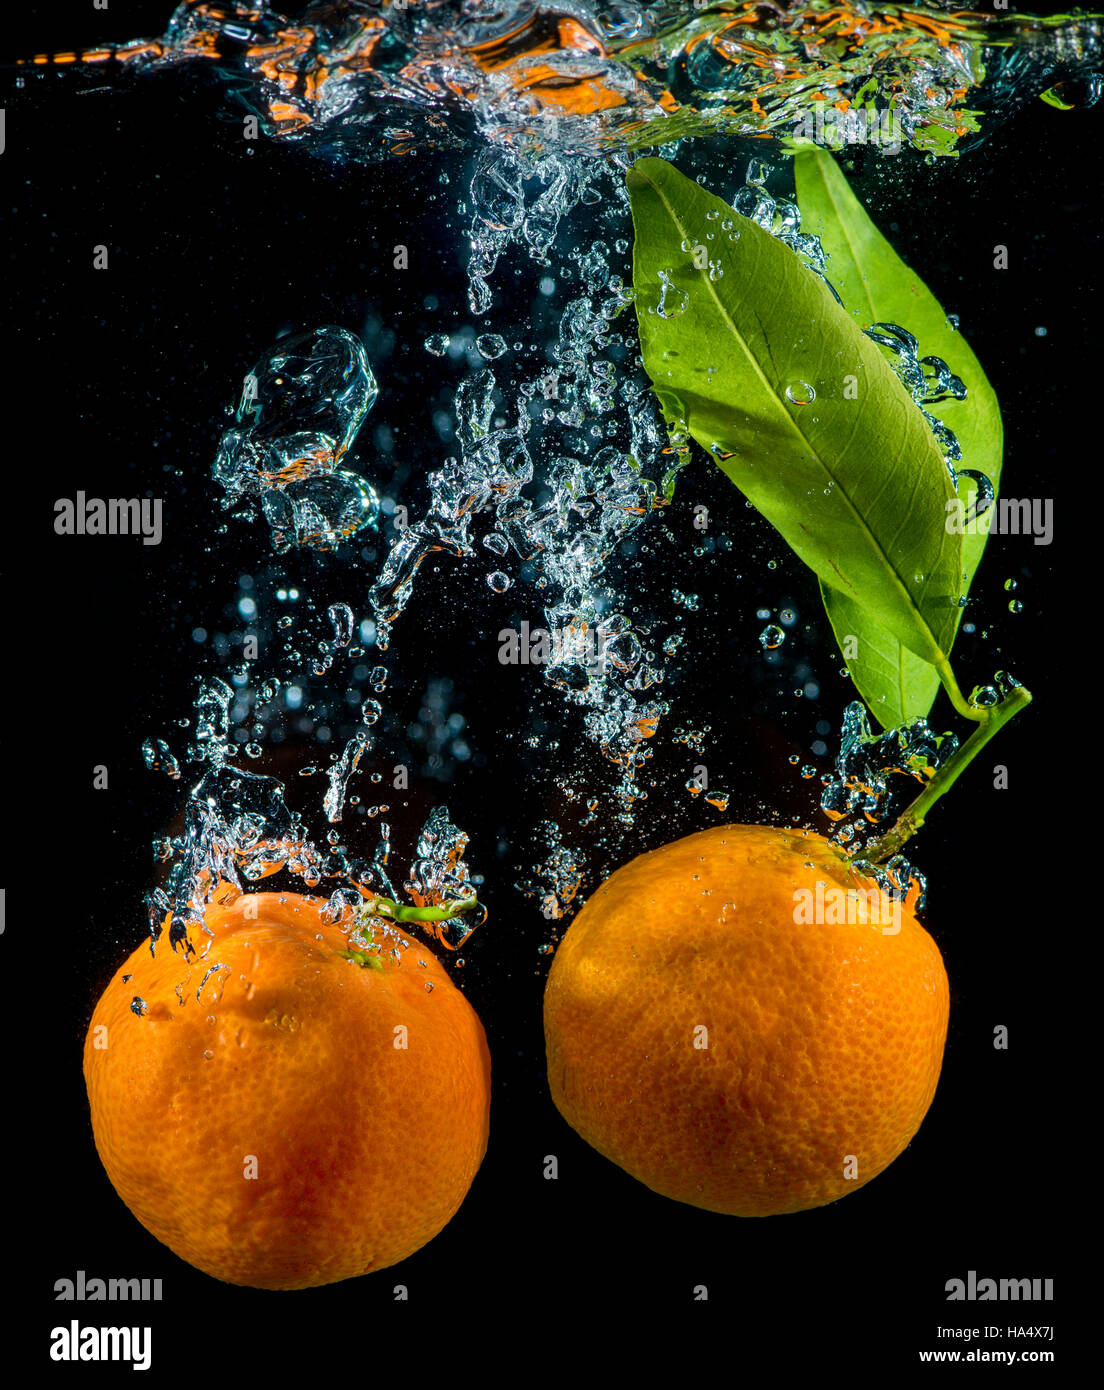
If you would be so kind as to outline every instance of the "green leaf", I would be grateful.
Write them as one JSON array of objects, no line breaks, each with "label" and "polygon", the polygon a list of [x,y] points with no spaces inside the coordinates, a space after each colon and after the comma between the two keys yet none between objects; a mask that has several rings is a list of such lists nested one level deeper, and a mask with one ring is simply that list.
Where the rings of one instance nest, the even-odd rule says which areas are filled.
[{"label": "green leaf", "polygon": [[[965,401],[950,399],[927,408],[953,430],[963,451],[959,468],[979,471],[989,478],[995,495],[999,489],[1003,445],[1002,422],[996,396],[967,341],[951,325],[935,297],[882,236],[850,188],[834,159],[822,150],[806,147],[795,155],[794,169],[803,230],[817,235],[828,255],[827,274],[851,315],[862,328],[876,322],[894,322],[908,329],[919,341],[921,354],[940,356],[968,387]],[[877,718],[888,728],[929,711],[938,689],[938,677],[912,660],[910,652],[897,650],[891,633],[879,633],[862,624],[852,605],[831,590],[823,595],[833,631],[858,637],[858,655],[846,657],[850,676]],[[962,536],[962,595],[967,595],[988,537],[986,529]],[[963,478],[958,493],[965,503],[976,484]]]},{"label": "green leaf", "polygon": [[896,639],[892,633],[871,619],[858,603],[821,583],[821,593],[830,623],[844,657],[849,675],[875,717],[887,729],[928,714],[939,690],[940,678],[935,668],[922,660]]},{"label": "green leaf", "polygon": [[[947,503],[954,497],[950,476],[930,429],[880,352],[792,250],[660,159],[636,162],[627,175],[634,225],[634,288],[644,363],[668,421],[683,425],[830,589],[848,597],[869,620],[931,666],[943,663],[957,624],[962,537],[946,532]],[[696,264],[695,248],[704,248],[722,275]],[[816,390],[812,402],[800,405],[802,382]]]}]

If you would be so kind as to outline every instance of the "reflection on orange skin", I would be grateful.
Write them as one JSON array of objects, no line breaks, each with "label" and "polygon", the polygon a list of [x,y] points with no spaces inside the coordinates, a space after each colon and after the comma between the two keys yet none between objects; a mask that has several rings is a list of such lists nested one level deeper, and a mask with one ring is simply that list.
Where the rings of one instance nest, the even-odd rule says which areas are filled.
[{"label": "reflection on orange skin", "polygon": [[[313,69],[299,61],[316,41],[312,30],[292,29],[281,31],[278,42],[246,50],[265,78],[306,103],[315,102],[328,82],[371,68],[373,55],[386,29],[381,18],[365,19],[339,61],[320,64]],[[551,25],[539,15],[512,33],[463,51],[481,71],[490,74],[548,52],[583,51],[602,59],[609,56],[602,42],[573,19],[562,19]],[[624,95],[610,89],[600,75],[577,79],[541,62],[528,67],[514,84],[514,90],[539,96],[542,107],[556,107],[565,114],[584,115],[624,104]],[[438,67],[439,57],[430,55],[416,59],[401,70],[397,81],[441,88],[436,82],[426,82],[426,74]],[[270,113],[277,123],[306,124],[310,118],[297,105],[287,101],[274,104]],[[461,99],[472,100],[479,94],[476,86],[454,78],[443,85]]]},{"label": "reflection on orange skin", "polygon": [[290,129],[303,127],[311,124],[311,116],[305,111],[298,107],[286,102],[272,101],[269,106],[269,113],[273,121],[285,132]]},{"label": "reflection on orange skin", "polygon": [[[568,50],[587,51],[597,57],[607,57],[608,53],[601,41],[573,19],[561,19],[550,25],[548,16],[535,16],[508,34],[466,50],[485,71],[495,71],[523,58],[530,58],[541,52],[552,52]],[[543,25],[545,33],[540,32]]]},{"label": "reflection on orange skin", "polygon": [[[468,103],[487,96],[479,75],[502,75],[515,95],[531,98],[535,109],[557,115],[585,116],[626,106],[628,98],[616,81],[634,77],[654,116],[656,106],[669,115],[681,108],[669,89],[655,90],[656,74],[628,67],[633,57],[661,59],[660,42],[653,36],[611,49],[576,19],[539,12],[506,34],[472,47],[456,46],[468,63],[470,75],[440,73],[440,53],[420,53],[395,75],[395,84],[455,96]],[[715,16],[719,26],[698,33],[682,44],[683,57],[704,42],[735,69],[758,68],[770,75],[749,99],[752,112],[767,126],[771,115],[759,102],[760,95],[804,79],[834,85],[827,77],[803,72],[768,47],[752,42],[748,29],[785,29],[800,41],[817,67],[830,65],[874,39],[878,57],[893,52],[907,53],[917,42],[933,42],[961,60],[957,36],[991,22],[993,14],[964,10],[935,15],[904,9],[887,9],[861,14],[845,3],[825,10],[781,10],[766,0],[744,0]],[[389,79],[374,69],[375,53],[388,28],[382,17],[347,18],[351,28],[340,50],[320,51],[319,33],[312,27],[290,25],[265,43],[247,47],[245,55],[280,95],[270,101],[269,116],[279,133],[294,132],[312,123],[311,110],[329,84],[367,71],[386,84]],[[158,58],[167,51],[157,40],[21,59],[36,66],[83,64]],[[559,54],[579,54],[619,64],[614,78],[600,72],[575,77],[554,62]],[[188,56],[217,60],[220,56],[218,31],[194,32],[183,47]],[[646,124],[644,117],[621,126],[624,135]],[[949,98],[952,105],[965,98],[966,88],[956,88]],[[901,81],[886,77],[889,88],[900,88]],[[827,99],[818,91],[811,99]]]},{"label": "reflection on orange skin", "polygon": [[[584,52],[602,60],[610,55],[600,39],[575,20],[562,18],[550,25],[548,16],[536,16],[507,35],[466,50],[466,54],[483,72],[492,73],[516,65],[522,69],[513,84],[515,92],[538,95],[543,108],[554,107],[564,114],[583,115],[624,105],[624,96],[610,88],[600,74],[577,79],[546,64],[531,62],[541,53]],[[469,96],[459,84],[448,83],[449,88],[462,97]]]},{"label": "reflection on orange skin", "polygon": [[373,55],[385,31],[384,21],[379,18],[363,18],[355,35],[336,60],[312,64],[304,60],[315,45],[316,37],[314,30],[291,28],[280,31],[274,42],[249,47],[247,55],[266,79],[284,91],[286,99],[270,101],[269,116],[284,133],[309,125],[313,118],[298,102],[314,103],[328,82],[351,75],[360,70],[371,70]]},{"label": "reflection on orange skin", "polygon": [[[842,6],[817,15],[808,15],[807,20],[822,29],[833,25],[841,36],[854,35],[861,42],[866,36],[894,33],[910,27],[922,29],[943,47],[953,39],[953,31],[964,29],[965,25],[957,23],[952,16],[936,18],[914,12],[903,10],[895,14],[886,12],[860,16]],[[985,19],[985,15],[974,15],[969,12],[956,12],[977,19]]]},{"label": "reflection on orange skin", "polygon": [[[600,73],[577,79],[548,64],[529,62],[543,54],[583,52],[602,60],[610,56],[602,41],[574,19],[538,15],[511,33],[484,44],[462,50],[481,72],[491,74],[516,64],[523,65],[513,90],[538,96],[542,107],[553,107],[564,114],[585,115],[626,104],[624,95],[612,89]],[[272,104],[271,117],[279,124],[305,125],[311,118],[296,102],[314,103],[330,80],[372,68],[372,57],[387,28],[381,17],[364,18],[338,61],[302,62],[318,41],[314,29],[290,27],[280,31],[275,41],[249,47],[245,53],[266,79],[285,91],[285,101]],[[25,61],[45,65],[132,60],[141,57],[161,57],[165,46],[152,42],[119,49],[96,49],[84,53],[42,54]],[[424,86],[426,72],[437,68],[439,56],[431,55],[415,59],[397,74],[399,83],[413,79]],[[191,57],[219,58],[217,33],[207,32],[194,35],[187,46]],[[444,85],[463,100],[472,100],[480,94],[476,85],[450,79]],[[677,105],[666,91],[658,100],[668,110]]]}]

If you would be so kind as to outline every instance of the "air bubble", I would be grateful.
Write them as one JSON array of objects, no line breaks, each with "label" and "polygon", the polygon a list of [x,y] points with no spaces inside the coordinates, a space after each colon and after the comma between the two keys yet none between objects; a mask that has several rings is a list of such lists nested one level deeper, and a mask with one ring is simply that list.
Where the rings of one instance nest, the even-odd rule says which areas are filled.
[{"label": "air bubble", "polygon": [[142,744],[142,753],[145,766],[152,771],[159,771],[175,780],[180,778],[181,772],[179,763],[164,740],[148,738]]},{"label": "air bubble", "polygon": [[667,271],[659,270],[658,275],[662,288],[656,310],[660,317],[667,319],[683,316],[689,304],[689,296],[688,292],[676,286]]},{"label": "air bubble", "polygon": [[352,636],[355,620],[351,607],[346,603],[337,603],[329,606],[327,612],[334,630],[334,642],[337,647],[344,647],[348,645]]}]

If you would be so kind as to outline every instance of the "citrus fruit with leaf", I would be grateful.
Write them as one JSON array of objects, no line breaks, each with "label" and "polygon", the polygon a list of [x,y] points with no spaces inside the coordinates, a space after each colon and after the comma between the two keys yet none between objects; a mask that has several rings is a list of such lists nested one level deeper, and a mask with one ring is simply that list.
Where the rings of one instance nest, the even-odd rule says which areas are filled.
[{"label": "citrus fruit with leaf", "polygon": [[658,1193],[712,1211],[746,1217],[795,1212],[832,1202],[874,1178],[901,1153],[918,1129],[937,1088],[947,1027],[949,987],[940,952],[907,903],[890,898],[816,833],[734,824],[695,834],[638,857],[613,873],[584,906],[558,947],[546,986],[544,1013],[549,1083],[555,1104],[571,1126],[593,1147]]},{"label": "citrus fruit with leaf", "polygon": [[169,949],[166,933],[152,955],[148,941],[137,948],[111,981],[93,1013],[83,1057],[96,1146],[112,1184],[139,1221],[180,1257],[221,1281],[268,1289],[294,1289],[330,1283],[396,1264],[430,1241],[458,1211],[483,1157],[488,1137],[490,1062],[482,1024],[434,955],[393,924],[375,924],[366,950],[350,945],[350,916],[332,921],[324,900],[294,894],[256,893],[208,910],[196,954],[187,959]]}]

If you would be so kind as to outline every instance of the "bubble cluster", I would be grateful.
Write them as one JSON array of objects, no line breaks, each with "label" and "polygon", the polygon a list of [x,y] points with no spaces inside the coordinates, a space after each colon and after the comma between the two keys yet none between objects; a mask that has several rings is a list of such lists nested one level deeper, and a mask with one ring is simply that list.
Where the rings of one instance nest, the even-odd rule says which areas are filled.
[{"label": "bubble cluster", "polygon": [[369,480],[341,464],[377,397],[377,385],[361,341],[342,327],[324,326],[278,340],[246,375],[232,427],[223,432],[212,472],[225,491],[224,506],[232,509],[248,499],[259,499],[277,551],[304,546],[330,551],[363,528],[376,525],[380,501]]}]

